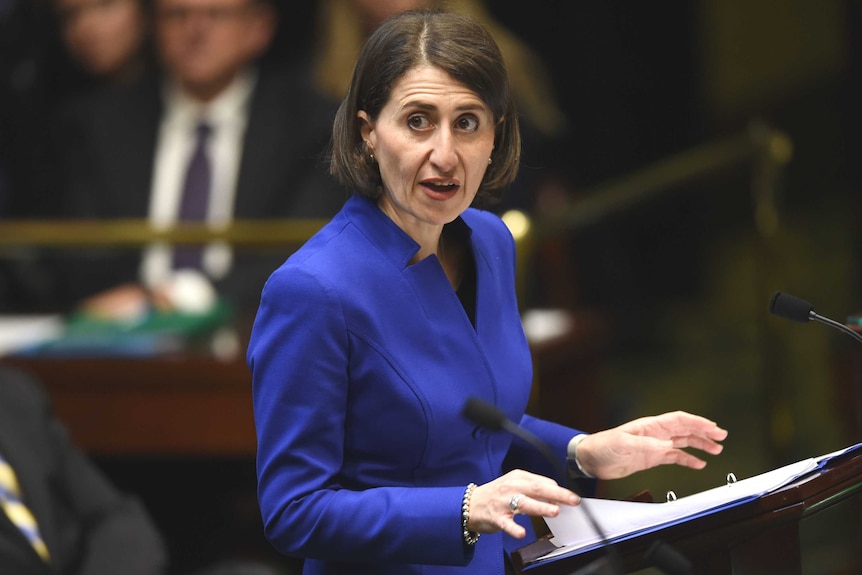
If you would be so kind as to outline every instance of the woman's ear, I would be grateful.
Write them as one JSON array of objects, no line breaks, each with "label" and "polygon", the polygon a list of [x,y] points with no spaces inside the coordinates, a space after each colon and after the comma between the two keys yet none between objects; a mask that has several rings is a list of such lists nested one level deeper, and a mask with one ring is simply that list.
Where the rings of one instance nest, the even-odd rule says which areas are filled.
[{"label": "woman's ear", "polygon": [[373,134],[374,130],[372,122],[369,116],[364,110],[357,111],[357,116],[360,121],[360,134],[362,138],[366,143],[369,148],[369,153],[373,148],[372,143]]}]

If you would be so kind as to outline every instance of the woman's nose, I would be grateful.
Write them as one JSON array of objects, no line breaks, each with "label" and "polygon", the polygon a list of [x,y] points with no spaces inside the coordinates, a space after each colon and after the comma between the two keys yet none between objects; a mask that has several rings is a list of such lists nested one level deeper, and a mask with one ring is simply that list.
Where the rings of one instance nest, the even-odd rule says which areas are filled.
[{"label": "woman's nose", "polygon": [[454,169],[458,162],[458,157],[456,151],[456,144],[453,135],[450,130],[442,129],[437,132],[432,148],[431,159],[432,164],[443,172],[450,172]]}]

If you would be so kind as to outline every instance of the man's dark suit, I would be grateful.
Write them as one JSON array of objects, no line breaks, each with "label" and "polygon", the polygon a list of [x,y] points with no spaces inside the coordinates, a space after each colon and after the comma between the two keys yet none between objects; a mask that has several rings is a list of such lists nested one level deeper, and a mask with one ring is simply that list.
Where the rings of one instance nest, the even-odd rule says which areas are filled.
[{"label": "man's dark suit", "polygon": [[166,563],[166,553],[162,540],[143,508],[134,500],[121,495],[85,456],[71,444],[64,429],[53,417],[45,393],[24,375],[9,369],[0,368],[0,451],[16,472],[27,504],[36,519],[51,556],[50,568],[35,552],[16,526],[0,510],[0,573],[18,575],[150,575],[163,573]]},{"label": "man's dark suit", "polygon": [[[338,211],[347,196],[328,175],[323,155],[330,133],[336,105],[315,92],[310,86],[310,74],[302,67],[261,70],[252,96],[238,177],[234,215],[235,219],[292,217],[299,218],[328,218]],[[64,215],[79,218],[147,218],[156,145],[163,106],[159,81],[151,79],[131,89],[101,93],[70,107],[64,130],[66,155],[63,175],[66,182]],[[220,293],[241,307],[256,308],[264,280],[285,258],[286,251],[281,249],[276,258],[238,252],[233,271],[216,287]],[[90,292],[109,288],[122,282],[137,280],[140,251],[134,256],[104,266],[104,261],[91,272],[96,277],[84,286]],[[74,293],[75,298],[91,293]]]}]

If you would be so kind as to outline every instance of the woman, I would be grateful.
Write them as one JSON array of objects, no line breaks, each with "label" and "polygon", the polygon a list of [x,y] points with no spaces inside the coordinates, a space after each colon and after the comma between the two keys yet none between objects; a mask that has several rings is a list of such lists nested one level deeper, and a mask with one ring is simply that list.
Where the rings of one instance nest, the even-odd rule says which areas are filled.
[{"label": "woman", "polygon": [[265,286],[248,351],[254,384],[254,403],[258,440],[259,497],[268,538],[283,553],[306,558],[304,573],[472,573],[497,575],[504,572],[504,535],[510,549],[526,543],[522,515],[555,516],[561,505],[577,505],[579,497],[549,478],[554,469],[529,447],[504,434],[489,433],[462,418],[461,409],[470,396],[490,402],[547,442],[562,460],[575,455],[583,474],[608,479],[671,461],[698,469],[706,463],[679,449],[690,445],[716,455],[727,433],[708,420],[685,413],[664,414],[591,435],[524,415],[532,380],[529,350],[520,323],[514,289],[514,243],[504,224],[492,214],[469,208],[475,199],[496,193],[516,176],[520,146],[517,119],[499,49],[483,27],[462,16],[436,12],[405,12],[386,21],[371,35],[358,60],[350,87],[335,119],[331,171],[356,193],[337,216],[274,273]]}]

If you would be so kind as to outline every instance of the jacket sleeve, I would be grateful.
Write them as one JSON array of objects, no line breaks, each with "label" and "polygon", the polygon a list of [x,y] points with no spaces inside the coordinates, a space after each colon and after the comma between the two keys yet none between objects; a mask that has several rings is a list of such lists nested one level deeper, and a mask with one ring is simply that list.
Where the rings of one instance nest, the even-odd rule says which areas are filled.
[{"label": "jacket sleeve", "polygon": [[520,426],[533,434],[548,446],[557,459],[558,463],[549,461],[533,446],[519,438],[514,439],[504,462],[504,471],[515,469],[524,469],[542,475],[553,478],[561,484],[573,489],[582,496],[594,496],[597,485],[597,480],[581,478],[573,481],[567,476],[561,476],[560,469],[565,470],[568,450],[568,444],[574,436],[585,432],[549,421],[544,420],[525,414],[520,421]]},{"label": "jacket sleeve", "polygon": [[474,552],[462,542],[460,508],[465,485],[437,487],[382,486],[364,490],[351,489],[341,474],[349,397],[350,340],[342,304],[335,290],[309,273],[287,266],[276,271],[264,288],[247,356],[253,377],[253,399],[258,442],[258,495],[267,538],[283,554],[339,561],[351,561],[466,565]]}]

